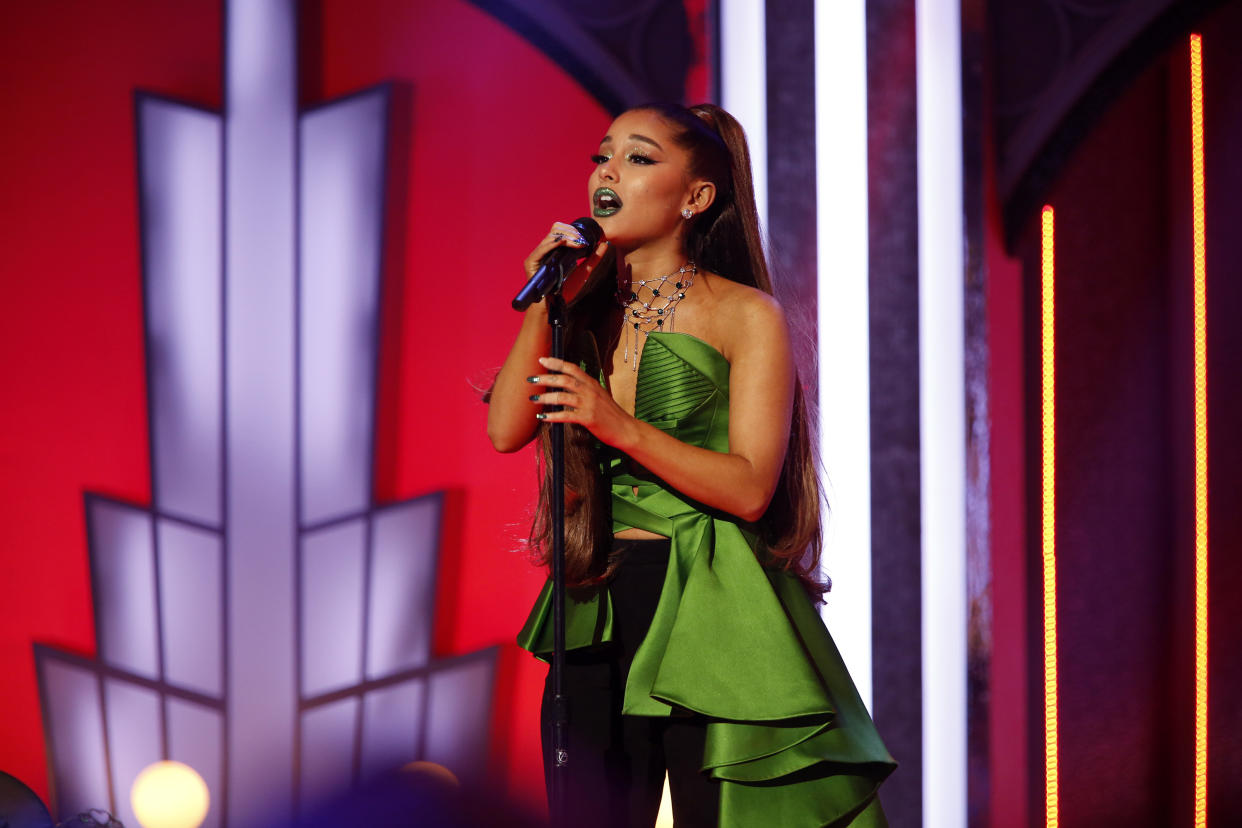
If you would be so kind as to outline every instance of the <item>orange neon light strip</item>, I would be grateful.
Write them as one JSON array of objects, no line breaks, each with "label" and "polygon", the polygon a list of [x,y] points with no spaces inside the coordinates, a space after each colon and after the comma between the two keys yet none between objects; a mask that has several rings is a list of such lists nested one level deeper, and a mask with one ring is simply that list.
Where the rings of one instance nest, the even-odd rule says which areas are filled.
[{"label": "orange neon light strip", "polygon": [[1195,750],[1194,825],[1198,828],[1207,824],[1208,622],[1208,451],[1207,406],[1205,191],[1203,113],[1202,43],[1200,34],[1191,34],[1190,42],[1193,246],[1193,275],[1195,518]]},{"label": "orange neon light strip", "polygon": [[1054,279],[1054,212],[1052,206],[1045,206],[1042,211],[1041,236],[1041,367],[1042,393],[1041,399],[1042,447],[1041,469],[1042,491],[1042,535],[1044,642],[1045,805],[1047,827],[1054,828],[1058,825],[1058,776],[1056,586],[1055,529],[1055,334]]}]

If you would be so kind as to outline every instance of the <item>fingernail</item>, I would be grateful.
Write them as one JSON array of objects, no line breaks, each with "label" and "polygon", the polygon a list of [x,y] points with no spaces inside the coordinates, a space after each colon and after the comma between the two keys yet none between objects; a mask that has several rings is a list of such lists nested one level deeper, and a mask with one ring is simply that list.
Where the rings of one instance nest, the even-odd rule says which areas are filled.
[{"label": "fingernail", "polygon": [[547,414],[543,412],[540,412],[536,414],[536,419],[539,420],[545,420],[547,416]]},{"label": "fingernail", "polygon": [[538,376],[528,376],[526,379],[527,383],[537,384],[539,379]]},{"label": "fingernail", "polygon": [[576,245],[584,246],[588,244],[585,238],[579,235],[574,241]]},{"label": "fingernail", "polygon": [[530,401],[534,401],[535,402],[539,401],[540,395],[538,394],[533,394],[529,396]]}]

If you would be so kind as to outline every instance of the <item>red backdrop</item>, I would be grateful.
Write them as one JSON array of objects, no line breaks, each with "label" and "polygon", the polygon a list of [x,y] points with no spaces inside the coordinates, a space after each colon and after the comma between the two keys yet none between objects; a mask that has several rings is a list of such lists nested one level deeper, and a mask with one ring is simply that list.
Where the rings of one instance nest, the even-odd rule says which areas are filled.
[{"label": "red backdrop", "polygon": [[[520,320],[507,305],[521,277],[520,261],[554,218],[573,218],[586,210],[587,157],[610,119],[597,103],[558,67],[506,27],[463,0],[324,0],[303,10],[302,99],[309,104],[387,80],[396,81],[376,474],[376,498],[386,502],[444,489],[447,493],[434,642],[437,654],[453,654],[495,644],[504,646],[493,714],[492,776],[511,797],[538,806],[544,801],[536,719],[544,668],[511,643],[544,576],[528,564],[521,546],[533,498],[534,469],[532,453],[498,456],[485,438],[485,409],[473,387],[499,365]],[[0,408],[0,557],[5,593],[0,650],[0,766],[47,796],[48,781],[31,646],[36,640],[93,655],[94,645],[82,502],[85,489],[147,504],[149,488],[132,93],[137,87],[213,107],[221,105],[222,4],[216,0],[130,2],[119,8],[80,0],[51,4],[7,4],[0,20],[0,105],[10,126],[0,133],[7,180],[3,190],[3,322],[0,326],[6,401]],[[559,113],[557,130],[546,128],[548,110]]]}]

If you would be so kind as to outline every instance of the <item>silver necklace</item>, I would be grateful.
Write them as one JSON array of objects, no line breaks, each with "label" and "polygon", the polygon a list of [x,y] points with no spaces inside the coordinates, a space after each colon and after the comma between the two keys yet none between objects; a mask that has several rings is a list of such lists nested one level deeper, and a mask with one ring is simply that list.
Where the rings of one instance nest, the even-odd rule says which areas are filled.
[{"label": "silver necklace", "polygon": [[694,282],[698,267],[691,261],[677,270],[662,277],[640,280],[631,286],[629,293],[618,290],[616,298],[623,314],[624,361],[628,363],[632,340],[635,359],[632,368],[637,372],[639,360],[639,332],[643,335],[643,345],[651,331],[672,331],[676,308]]}]

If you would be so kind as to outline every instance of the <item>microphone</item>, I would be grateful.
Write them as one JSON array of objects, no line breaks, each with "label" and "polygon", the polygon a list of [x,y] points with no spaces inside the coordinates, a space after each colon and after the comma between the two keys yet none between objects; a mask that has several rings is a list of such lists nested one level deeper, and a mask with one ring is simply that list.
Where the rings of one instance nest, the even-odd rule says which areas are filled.
[{"label": "microphone", "polygon": [[523,311],[532,303],[559,289],[566,277],[579,260],[594,251],[602,236],[602,229],[591,217],[581,217],[570,224],[581,233],[587,244],[579,248],[567,245],[554,248],[543,257],[535,273],[512,301],[512,306],[515,310]]}]

